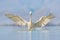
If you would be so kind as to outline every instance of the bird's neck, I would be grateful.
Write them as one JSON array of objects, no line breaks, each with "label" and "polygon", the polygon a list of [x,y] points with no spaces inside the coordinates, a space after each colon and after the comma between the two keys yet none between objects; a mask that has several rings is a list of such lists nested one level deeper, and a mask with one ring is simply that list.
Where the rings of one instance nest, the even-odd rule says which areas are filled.
[{"label": "bird's neck", "polygon": [[30,23],[32,23],[32,15],[30,15]]}]

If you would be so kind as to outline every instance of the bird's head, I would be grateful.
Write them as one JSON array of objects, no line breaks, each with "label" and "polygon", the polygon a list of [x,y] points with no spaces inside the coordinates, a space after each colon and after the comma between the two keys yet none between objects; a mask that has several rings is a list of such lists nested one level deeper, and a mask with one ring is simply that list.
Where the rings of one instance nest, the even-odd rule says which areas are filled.
[{"label": "bird's head", "polygon": [[30,11],[29,14],[32,15],[32,11]]}]

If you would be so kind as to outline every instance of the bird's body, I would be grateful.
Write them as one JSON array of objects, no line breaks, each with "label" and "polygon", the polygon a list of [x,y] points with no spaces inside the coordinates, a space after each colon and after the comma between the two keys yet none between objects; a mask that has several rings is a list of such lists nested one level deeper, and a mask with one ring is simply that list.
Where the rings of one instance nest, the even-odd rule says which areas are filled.
[{"label": "bird's body", "polygon": [[54,16],[50,14],[48,16],[44,16],[40,18],[37,22],[33,23],[32,22],[32,12],[30,12],[30,18],[29,22],[26,21],[22,18],[18,16],[10,14],[6,14],[6,16],[14,21],[17,25],[28,26],[28,30],[32,30],[32,28],[36,26],[37,28],[37,26],[42,27],[43,27],[48,24],[51,20],[53,17],[54,19]]}]

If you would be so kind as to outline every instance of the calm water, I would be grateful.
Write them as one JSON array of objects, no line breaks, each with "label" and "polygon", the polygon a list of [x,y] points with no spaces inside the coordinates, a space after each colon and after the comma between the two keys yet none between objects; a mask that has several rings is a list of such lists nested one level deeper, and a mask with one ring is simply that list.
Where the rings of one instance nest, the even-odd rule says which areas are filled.
[{"label": "calm water", "polygon": [[[31,33],[29,31],[22,31],[25,30],[24,28],[21,27],[16,27],[17,26],[13,27],[13,26],[0,26],[0,40],[60,40],[60,27],[59,26],[48,26],[48,27],[45,27],[45,29],[44,30],[41,30],[39,29],[39,30],[32,31]],[[38,28],[37,29],[38,29]],[[46,30],[45,30],[46,29]]]}]

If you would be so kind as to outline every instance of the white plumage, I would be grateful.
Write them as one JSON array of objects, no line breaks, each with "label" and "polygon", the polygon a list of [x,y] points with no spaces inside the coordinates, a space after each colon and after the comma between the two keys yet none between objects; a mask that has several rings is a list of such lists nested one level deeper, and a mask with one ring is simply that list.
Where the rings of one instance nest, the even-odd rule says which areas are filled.
[{"label": "white plumage", "polygon": [[48,24],[51,20],[52,19],[55,17],[51,14],[50,14],[47,16],[42,16],[37,22],[33,23],[32,22],[32,12],[30,10],[29,14],[30,12],[30,18],[29,22],[26,21],[22,18],[16,15],[8,14],[6,14],[6,16],[14,21],[17,25],[28,26],[28,30],[32,30],[32,28],[36,26],[37,28],[37,26],[42,27],[43,27]]}]

